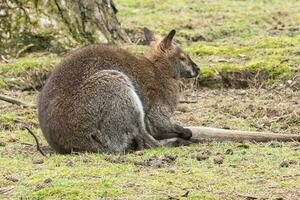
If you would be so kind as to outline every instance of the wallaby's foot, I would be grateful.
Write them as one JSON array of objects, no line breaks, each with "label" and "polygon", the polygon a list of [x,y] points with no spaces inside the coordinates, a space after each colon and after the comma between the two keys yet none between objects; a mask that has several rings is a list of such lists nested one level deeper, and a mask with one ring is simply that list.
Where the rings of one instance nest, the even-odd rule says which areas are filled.
[{"label": "wallaby's foot", "polygon": [[172,138],[168,139],[160,140],[161,145],[165,147],[172,147],[187,146],[193,143],[192,141],[191,143],[191,141],[179,138]]},{"label": "wallaby's foot", "polygon": [[145,143],[142,137],[138,136],[140,137],[136,137],[134,140],[135,146],[134,151],[141,151],[145,149]]},{"label": "wallaby's foot", "polygon": [[192,131],[190,129],[182,127],[182,126],[177,125],[176,128],[176,132],[180,138],[188,140],[189,139],[192,137]]}]

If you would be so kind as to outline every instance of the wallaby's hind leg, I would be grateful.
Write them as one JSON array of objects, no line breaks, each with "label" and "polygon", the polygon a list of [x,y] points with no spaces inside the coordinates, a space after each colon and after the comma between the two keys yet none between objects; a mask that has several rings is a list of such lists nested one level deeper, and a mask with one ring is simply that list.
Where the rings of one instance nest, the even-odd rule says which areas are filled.
[{"label": "wallaby's hind leg", "polygon": [[95,117],[91,117],[92,119],[96,118],[95,125],[96,131],[93,131],[95,139],[96,137],[98,139],[93,141],[99,145],[99,149],[107,149],[107,152],[124,152],[133,150],[134,146],[136,146],[140,149],[148,147],[155,147],[160,146],[160,143],[156,140],[145,130],[144,117],[144,112],[142,104],[131,83],[127,76],[120,72],[113,70],[104,70],[96,73],[94,76],[89,78],[94,82],[99,81],[99,86],[92,89],[101,94],[101,98],[99,95],[95,95],[96,99],[95,104],[99,106],[99,110],[92,112],[95,113]]}]

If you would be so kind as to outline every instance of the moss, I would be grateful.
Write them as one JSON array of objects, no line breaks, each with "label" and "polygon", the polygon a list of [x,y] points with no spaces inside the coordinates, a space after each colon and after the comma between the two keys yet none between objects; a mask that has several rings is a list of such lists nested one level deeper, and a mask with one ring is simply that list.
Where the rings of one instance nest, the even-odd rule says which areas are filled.
[{"label": "moss", "polygon": [[6,85],[5,81],[1,78],[0,79],[0,89],[4,89],[6,86]]},{"label": "moss", "polygon": [[21,58],[7,64],[0,64],[0,73],[1,77],[0,81],[2,88],[7,89],[20,89],[24,90],[33,89],[37,89],[41,87],[45,81],[49,73],[53,69],[55,65],[58,61],[58,57],[45,56],[43,57],[31,57]]},{"label": "moss", "polygon": [[0,64],[0,73],[4,75],[11,74],[17,75],[17,74],[26,72],[28,70],[39,70],[42,68],[48,68],[53,67],[53,65],[57,63],[57,58],[53,57],[35,57],[31,58],[25,57],[23,58],[17,59],[17,60],[11,63],[7,64]]}]

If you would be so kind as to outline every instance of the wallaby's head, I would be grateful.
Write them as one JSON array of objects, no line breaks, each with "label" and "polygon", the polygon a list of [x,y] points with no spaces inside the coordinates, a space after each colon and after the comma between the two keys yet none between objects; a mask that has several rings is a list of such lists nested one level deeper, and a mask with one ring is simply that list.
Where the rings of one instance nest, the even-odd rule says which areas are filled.
[{"label": "wallaby's head", "polygon": [[171,66],[174,71],[177,78],[191,78],[199,76],[199,68],[196,63],[192,61],[190,57],[180,48],[178,44],[173,41],[176,31],[172,30],[165,38],[155,34],[147,28],[144,28],[144,33],[147,41],[150,47],[149,51],[145,56],[152,62],[159,65],[163,64],[167,66]]}]

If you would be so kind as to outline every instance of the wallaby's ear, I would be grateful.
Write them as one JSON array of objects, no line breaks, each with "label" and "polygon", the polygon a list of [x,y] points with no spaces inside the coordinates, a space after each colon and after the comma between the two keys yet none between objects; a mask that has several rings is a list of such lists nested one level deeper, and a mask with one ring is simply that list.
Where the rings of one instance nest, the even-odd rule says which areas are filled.
[{"label": "wallaby's ear", "polygon": [[171,30],[169,34],[161,41],[161,44],[164,49],[167,49],[171,46],[172,42],[173,39],[176,33],[177,32],[173,29],[174,30]]},{"label": "wallaby's ear", "polygon": [[149,45],[150,43],[150,42],[155,40],[155,37],[152,31],[151,31],[147,28],[146,27],[143,29],[145,37],[148,43]]}]

